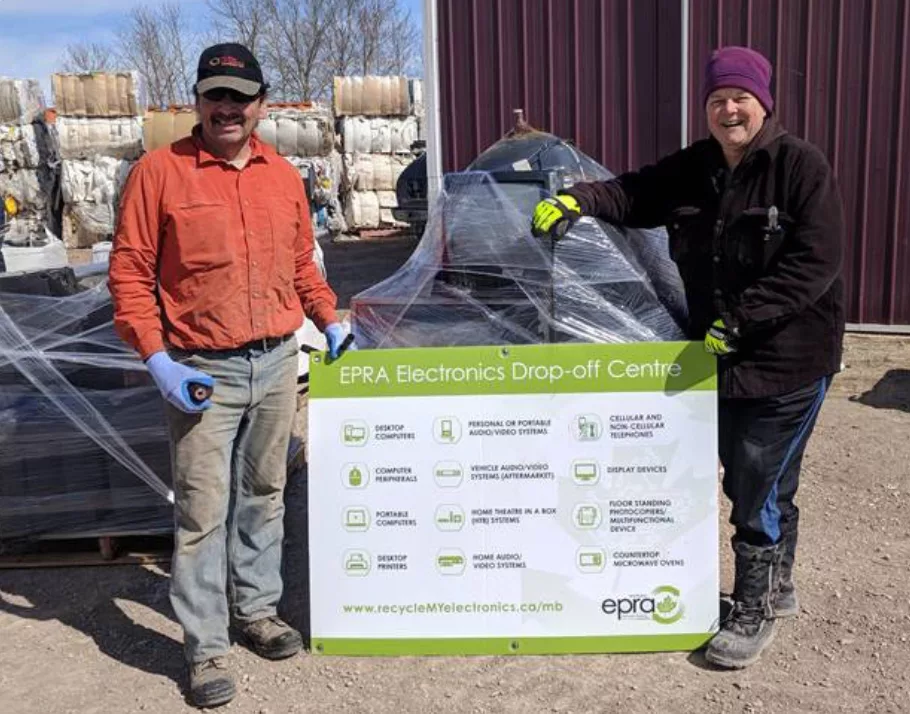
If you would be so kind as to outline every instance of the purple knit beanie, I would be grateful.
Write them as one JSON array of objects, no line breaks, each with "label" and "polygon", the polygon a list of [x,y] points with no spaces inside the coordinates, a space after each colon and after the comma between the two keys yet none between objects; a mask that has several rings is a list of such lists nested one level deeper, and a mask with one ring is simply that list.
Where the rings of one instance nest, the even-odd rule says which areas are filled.
[{"label": "purple knit beanie", "polygon": [[734,87],[746,90],[756,97],[770,115],[772,111],[774,103],[770,90],[770,84],[772,69],[770,62],[761,54],[749,48],[737,46],[729,46],[715,50],[706,65],[702,104],[705,105],[710,94],[720,88]]}]

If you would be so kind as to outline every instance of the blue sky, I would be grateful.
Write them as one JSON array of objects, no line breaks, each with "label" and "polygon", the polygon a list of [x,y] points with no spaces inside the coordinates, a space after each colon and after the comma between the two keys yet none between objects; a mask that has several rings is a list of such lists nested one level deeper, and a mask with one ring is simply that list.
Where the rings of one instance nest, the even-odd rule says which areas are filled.
[{"label": "blue sky", "polygon": [[[140,5],[153,6],[161,4],[164,0],[0,0],[0,76],[40,79],[44,88],[46,102],[53,103],[49,92],[49,75],[56,70],[67,45],[79,43],[110,42],[116,30],[123,22],[129,10]],[[209,11],[204,0],[179,0],[189,20],[197,23],[200,29],[206,26],[205,17]],[[422,17],[423,0],[400,0],[419,21]]]}]

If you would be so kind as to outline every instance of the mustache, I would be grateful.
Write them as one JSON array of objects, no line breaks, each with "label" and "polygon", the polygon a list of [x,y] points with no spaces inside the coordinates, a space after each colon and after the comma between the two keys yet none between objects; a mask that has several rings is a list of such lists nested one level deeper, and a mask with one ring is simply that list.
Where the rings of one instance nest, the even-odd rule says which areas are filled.
[{"label": "mustache", "polygon": [[242,114],[238,113],[222,113],[218,112],[211,115],[212,120],[231,121],[243,118]]}]

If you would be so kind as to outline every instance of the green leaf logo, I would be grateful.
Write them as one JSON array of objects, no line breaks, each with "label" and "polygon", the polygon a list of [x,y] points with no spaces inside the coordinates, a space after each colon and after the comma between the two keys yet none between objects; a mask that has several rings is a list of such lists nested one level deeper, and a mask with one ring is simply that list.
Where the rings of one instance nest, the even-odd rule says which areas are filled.
[{"label": "green leaf logo", "polygon": [[653,593],[655,601],[655,607],[652,616],[653,620],[660,624],[669,625],[678,621],[683,617],[684,609],[681,599],[681,594],[678,588],[668,585],[656,587]]}]

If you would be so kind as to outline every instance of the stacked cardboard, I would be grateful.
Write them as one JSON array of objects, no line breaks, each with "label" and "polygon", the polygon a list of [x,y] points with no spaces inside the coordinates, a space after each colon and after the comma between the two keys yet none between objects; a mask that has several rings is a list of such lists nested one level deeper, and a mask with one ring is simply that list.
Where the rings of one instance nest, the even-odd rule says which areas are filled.
[{"label": "stacked cardboard", "polygon": [[130,168],[143,151],[143,127],[139,109],[138,75],[134,72],[115,73],[55,74],[52,78],[57,116],[54,129],[61,156],[61,186],[64,200],[62,233],[65,243],[71,247],[87,247],[99,241],[110,240],[114,230],[119,193]]},{"label": "stacked cardboard", "polygon": [[44,227],[47,221],[49,201],[56,179],[55,165],[56,161],[55,147],[44,120],[45,105],[38,81],[0,78],[0,197],[9,220],[5,230],[4,243],[16,245],[29,245],[35,240],[42,242],[45,237]]},{"label": "stacked cardboard", "polygon": [[394,219],[392,209],[396,207],[395,187],[402,171],[414,158],[410,147],[419,138],[421,113],[423,108],[421,82],[400,77],[336,77],[334,83],[334,106],[343,154],[342,198],[347,229],[352,232],[399,227],[404,225]]},{"label": "stacked cardboard", "polygon": [[149,152],[172,143],[190,135],[197,121],[195,109],[191,106],[173,107],[166,110],[149,110],[145,115],[143,125],[143,148]]}]

